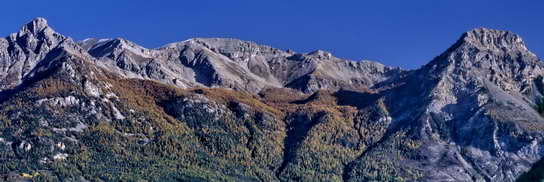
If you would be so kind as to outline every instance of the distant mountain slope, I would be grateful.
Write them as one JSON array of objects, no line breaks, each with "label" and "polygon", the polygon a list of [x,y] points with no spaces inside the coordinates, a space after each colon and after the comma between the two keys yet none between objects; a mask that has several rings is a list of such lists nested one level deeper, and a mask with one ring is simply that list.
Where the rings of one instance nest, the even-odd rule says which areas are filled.
[{"label": "distant mountain slope", "polygon": [[107,69],[115,69],[115,71],[132,78],[142,78],[151,79],[185,88],[197,86],[216,87],[223,87],[255,93],[265,88],[286,87],[298,89],[308,93],[321,89],[362,88],[369,88],[382,81],[396,78],[404,72],[400,69],[387,67],[378,63],[366,61],[362,62],[348,61],[333,57],[329,52],[317,51],[306,54],[294,53],[235,39],[220,39],[216,38],[210,39],[199,38],[171,44],[157,49],[147,49],[123,39],[102,40],[90,39],[79,43],[104,64]]},{"label": "distant mountain slope", "polygon": [[0,177],[7,181],[25,180],[44,181],[358,181],[515,181],[544,156],[544,120],[534,107],[542,103],[544,65],[525,45],[519,36],[510,32],[479,28],[467,32],[450,48],[420,69],[407,71],[373,62],[343,60],[323,51],[301,54],[234,39],[200,38],[174,43],[155,49],[148,49],[123,39],[87,39],[78,43],[52,30],[45,19],[37,18],[23,27],[20,31],[0,40]]}]

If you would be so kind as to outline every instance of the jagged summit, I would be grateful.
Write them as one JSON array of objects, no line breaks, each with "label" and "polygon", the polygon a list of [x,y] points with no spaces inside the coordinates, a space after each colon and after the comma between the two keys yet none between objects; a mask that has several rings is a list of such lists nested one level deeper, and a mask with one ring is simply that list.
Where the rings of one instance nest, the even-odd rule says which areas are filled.
[{"label": "jagged summit", "polygon": [[457,42],[439,56],[423,67],[424,71],[432,70],[436,71],[443,70],[447,67],[452,66],[461,69],[457,73],[473,70],[481,71],[492,70],[495,72],[499,70],[506,71],[510,69],[532,68],[537,64],[541,64],[537,56],[528,49],[520,36],[512,32],[485,28],[477,28],[464,33]]},{"label": "jagged summit", "polygon": [[137,54],[143,57],[147,57],[151,56],[151,50],[138,45],[138,44],[132,42],[123,38],[116,38],[114,39],[88,39],[87,41],[83,41],[79,43],[82,47],[88,51],[91,55],[95,57],[99,57],[106,56],[112,54],[117,54],[123,51],[129,51],[135,54]]},{"label": "jagged summit", "polygon": [[514,50],[519,50],[526,51],[528,50],[524,42],[520,36],[512,32],[492,29],[486,28],[477,28],[467,32],[463,34],[459,41],[461,43],[469,44],[483,50],[493,50],[497,51]]},{"label": "jagged summit", "polygon": [[61,55],[62,52],[69,52],[80,57],[86,57],[87,54],[76,44],[69,38],[56,32],[47,24],[47,20],[43,18],[36,18],[23,26],[17,33],[12,33],[7,37],[0,40],[0,90],[12,88],[22,83],[25,79],[29,79],[30,73],[36,70],[37,67],[45,65],[44,63],[52,60]]},{"label": "jagged summit", "polygon": [[321,59],[331,59],[333,57],[332,54],[332,53],[322,50],[317,50],[313,51],[307,54],[307,55],[312,56],[314,56]]},{"label": "jagged summit", "polygon": [[41,17],[37,17],[30,22],[25,25],[21,28],[20,33],[30,33],[35,34],[44,30],[50,28],[46,19]]},{"label": "jagged summit", "polygon": [[50,46],[53,46],[63,41],[64,40],[69,38],[63,35],[58,33],[54,30],[48,25],[48,21],[44,18],[39,17],[32,20],[28,23],[21,27],[21,29],[16,33],[11,34],[8,39],[12,41],[25,42],[28,46],[32,46],[35,50],[37,45],[33,45],[40,42],[45,43]]},{"label": "jagged summit", "polygon": [[39,17],[37,17],[23,27],[26,28],[29,30],[34,32],[42,30],[48,27],[49,27],[48,22],[45,18]]}]

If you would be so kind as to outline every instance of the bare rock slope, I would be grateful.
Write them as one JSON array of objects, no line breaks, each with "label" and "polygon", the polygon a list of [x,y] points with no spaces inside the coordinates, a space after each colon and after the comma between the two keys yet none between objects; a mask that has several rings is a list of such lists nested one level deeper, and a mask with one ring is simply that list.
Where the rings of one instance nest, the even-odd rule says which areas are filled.
[{"label": "bare rock slope", "polygon": [[323,89],[334,89],[349,88],[358,89],[369,88],[382,81],[398,77],[403,71],[397,68],[392,68],[373,62],[366,61],[360,62],[344,60],[334,57],[329,53],[320,50],[305,54],[284,51],[266,46],[258,45],[254,43],[233,39],[205,38],[196,38],[177,43],[173,43],[157,49],[147,49],[123,39],[102,40],[88,39],[79,43],[84,47],[108,69],[113,69],[117,72],[130,78],[141,78],[157,80],[163,83],[175,85],[182,88],[187,88],[199,86],[204,87],[219,87],[256,93],[265,88],[280,88],[285,87],[298,89],[308,93]]}]

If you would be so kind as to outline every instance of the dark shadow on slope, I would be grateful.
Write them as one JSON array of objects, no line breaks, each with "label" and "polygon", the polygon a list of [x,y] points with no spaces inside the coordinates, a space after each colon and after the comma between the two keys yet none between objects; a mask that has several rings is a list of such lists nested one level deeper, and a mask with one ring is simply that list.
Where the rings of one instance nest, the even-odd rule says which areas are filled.
[{"label": "dark shadow on slope", "polygon": [[353,160],[345,165],[342,171],[342,176],[341,176],[343,181],[347,181],[352,177],[350,173],[352,171],[356,168],[357,162],[360,161],[372,151],[376,148],[380,146],[384,143],[392,136],[398,131],[404,129],[402,128],[407,128],[411,127],[406,125],[400,124],[403,122],[400,122],[396,123],[390,123],[387,129],[383,135],[379,140],[375,142],[370,144],[362,153]]},{"label": "dark shadow on slope", "polygon": [[336,92],[335,91],[334,95],[337,99],[337,104],[340,105],[346,105],[355,107],[359,109],[361,109],[373,103],[374,103],[383,96],[381,94],[364,92],[360,92],[348,90],[340,90]]},{"label": "dark shadow on slope", "polygon": [[305,99],[297,100],[290,102],[292,104],[298,104],[302,105],[307,104],[318,104],[331,105],[335,105],[337,104],[337,100],[330,91],[324,90],[320,90],[313,93],[313,94],[306,98]]},{"label": "dark shadow on slope", "polygon": [[[309,85],[311,80],[311,76],[309,75],[304,75],[290,82],[285,85],[286,88],[289,88],[302,91],[303,92],[307,92],[308,90],[308,85]],[[311,74],[310,72],[309,74]]]},{"label": "dark shadow on slope", "polygon": [[[27,78],[23,78],[23,82],[21,84],[14,88],[6,90],[0,92],[0,104],[3,103],[11,98],[11,97],[19,92],[24,90],[32,85],[32,84],[45,79],[49,77],[59,70],[61,65],[51,65],[49,69],[39,72],[35,75],[31,77]],[[47,54],[43,60],[39,62],[31,72],[38,71],[35,69],[39,69],[43,66],[47,66],[50,64],[55,64],[51,62],[55,61],[54,60],[65,52],[64,50],[60,48],[55,48],[57,49],[52,50]],[[61,63],[62,61],[58,62]]]},{"label": "dark shadow on slope", "polygon": [[214,60],[209,60],[210,58],[201,52],[194,50],[188,46],[185,47],[181,52],[179,57],[180,63],[187,67],[192,68],[195,74],[195,81],[206,86],[212,86],[213,82],[217,81],[216,71],[210,63]]},{"label": "dark shadow on slope", "polygon": [[333,92],[322,90],[319,91],[317,91],[306,99],[290,102],[293,104],[311,104],[311,103],[328,105],[351,106],[356,108],[361,109],[370,105],[374,103],[383,96],[382,94],[357,91],[347,90],[341,90]]},{"label": "dark shadow on slope", "polygon": [[543,159],[534,164],[532,168],[527,172],[521,175],[516,181],[519,182],[534,182],[543,181],[544,179],[544,159]]},{"label": "dark shadow on slope", "polygon": [[280,180],[281,174],[286,168],[288,164],[292,162],[296,157],[296,153],[297,149],[301,147],[301,145],[308,133],[314,126],[318,124],[321,119],[327,114],[323,112],[319,112],[314,116],[303,115],[299,115],[295,116],[293,120],[288,124],[288,128],[287,135],[284,140],[284,150],[283,159],[282,163],[278,169],[276,175]]}]

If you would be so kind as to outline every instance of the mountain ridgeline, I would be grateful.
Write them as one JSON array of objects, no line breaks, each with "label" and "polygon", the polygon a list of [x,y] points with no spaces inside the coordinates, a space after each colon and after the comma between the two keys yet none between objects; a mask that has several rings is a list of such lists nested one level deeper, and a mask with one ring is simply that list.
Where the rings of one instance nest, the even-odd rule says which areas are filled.
[{"label": "mountain ridgeline", "polygon": [[511,32],[480,28],[464,33],[454,45],[418,70],[406,70],[385,66],[376,62],[343,60],[321,50],[308,53],[286,51],[242,40],[215,38],[197,38],[169,44],[155,49],[147,49],[125,39],[88,39],[78,42],[53,30],[44,18],[37,18],[22,27],[20,31],[0,39],[0,178],[11,181],[250,181],[533,181],[542,177],[540,160],[544,155],[544,120],[541,115],[544,93],[544,64],[526,46],[519,36]]}]

